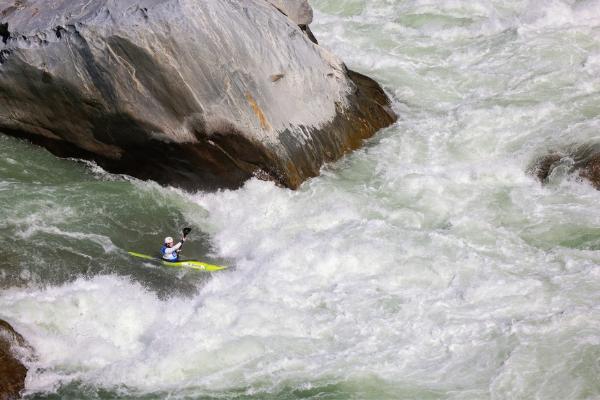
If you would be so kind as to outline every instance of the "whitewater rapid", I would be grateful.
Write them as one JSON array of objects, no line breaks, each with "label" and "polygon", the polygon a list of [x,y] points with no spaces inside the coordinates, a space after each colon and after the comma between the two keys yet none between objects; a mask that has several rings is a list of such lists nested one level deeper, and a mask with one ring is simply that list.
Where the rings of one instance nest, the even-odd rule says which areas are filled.
[{"label": "whitewater rapid", "polygon": [[[560,167],[543,186],[529,172],[536,159],[550,152],[600,140],[600,1],[407,1],[316,0],[314,30],[318,39],[355,69],[377,78],[393,96],[400,121],[366,143],[364,148],[325,169],[294,192],[254,179],[239,190],[191,194],[145,182],[109,178],[107,174],[94,175],[90,183],[69,189],[91,202],[106,187],[144,202],[127,213],[112,214],[120,199],[102,197],[103,212],[112,217],[107,229],[135,216],[152,221],[143,208],[173,212],[173,221],[187,222],[206,234],[210,244],[204,256],[227,260],[234,268],[202,279],[190,278],[190,272],[169,277],[169,285],[160,290],[140,272],[123,273],[109,256],[103,268],[56,283],[19,285],[0,291],[0,317],[7,319],[39,351],[28,376],[27,393],[34,398],[52,392],[79,398],[116,397],[237,398],[595,399],[600,397],[600,192]],[[128,248],[99,228],[88,231],[76,217],[85,211],[72,205],[73,223],[57,232],[50,229],[58,223],[52,215],[31,222],[6,210],[8,223],[46,227],[45,234],[81,233],[105,246],[94,250],[117,257]],[[66,182],[55,182],[46,190],[62,194]],[[125,231],[119,238],[133,244],[135,231]],[[174,289],[181,281],[193,288],[182,293]],[[162,220],[153,233],[160,236],[168,221]],[[23,261],[35,273],[36,260]],[[24,225],[19,237],[30,238]],[[21,178],[10,179],[7,184],[18,185]],[[79,265],[55,266],[67,270]]]}]

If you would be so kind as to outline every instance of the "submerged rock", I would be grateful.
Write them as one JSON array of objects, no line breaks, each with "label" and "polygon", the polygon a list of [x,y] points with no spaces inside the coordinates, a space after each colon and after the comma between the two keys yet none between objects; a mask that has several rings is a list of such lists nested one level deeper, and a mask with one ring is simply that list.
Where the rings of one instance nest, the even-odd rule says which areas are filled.
[{"label": "submerged rock", "polygon": [[109,171],[188,188],[237,187],[253,175],[294,189],[305,179],[317,175],[324,162],[335,160],[396,119],[387,97],[379,85],[369,78],[347,70],[339,59],[313,42],[308,25],[312,19],[312,11],[306,0],[99,0],[95,1],[71,0],[0,0],[0,132],[27,139],[44,146],[57,155],[92,159]]},{"label": "submerged rock", "polygon": [[554,152],[542,157],[535,162],[531,172],[542,182],[547,182],[552,173],[558,168],[564,168],[569,174],[578,173],[578,178],[588,180],[596,189],[600,190],[600,145],[585,145],[581,146],[575,146],[567,151],[559,152]]},{"label": "submerged rock", "polygon": [[31,354],[31,348],[25,341],[21,335],[16,332],[7,322],[0,320],[0,400],[10,400],[20,398],[20,394],[24,388],[27,369],[15,355],[20,354],[27,353]]}]

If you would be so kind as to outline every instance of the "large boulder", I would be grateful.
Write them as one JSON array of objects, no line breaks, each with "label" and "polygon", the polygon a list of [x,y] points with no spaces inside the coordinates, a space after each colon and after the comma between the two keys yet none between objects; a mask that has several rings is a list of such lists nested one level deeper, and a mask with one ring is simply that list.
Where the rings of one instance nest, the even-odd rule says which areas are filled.
[{"label": "large boulder", "polygon": [[20,360],[22,357],[31,357],[32,352],[31,348],[25,341],[21,335],[16,332],[7,322],[0,320],[0,400],[10,400],[20,398],[20,394],[24,388],[27,369]]},{"label": "large boulder", "polygon": [[110,171],[189,188],[237,187],[253,175],[294,189],[305,179],[317,175],[324,162],[335,160],[396,119],[387,97],[379,85],[367,77],[347,70],[339,59],[312,41],[307,26],[313,16],[306,0],[0,0],[0,132],[28,139],[59,155],[91,159]]}]

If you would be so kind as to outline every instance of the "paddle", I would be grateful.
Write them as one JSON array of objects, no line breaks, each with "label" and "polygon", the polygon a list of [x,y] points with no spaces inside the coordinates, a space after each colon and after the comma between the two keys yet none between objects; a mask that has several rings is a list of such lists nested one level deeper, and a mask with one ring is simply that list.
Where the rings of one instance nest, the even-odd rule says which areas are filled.
[{"label": "paddle", "polygon": [[[191,232],[191,228],[190,227],[187,227],[183,228],[183,236],[185,239],[190,232]],[[180,252],[183,246],[185,242],[183,241],[182,240],[182,244],[180,248],[179,249]]]}]

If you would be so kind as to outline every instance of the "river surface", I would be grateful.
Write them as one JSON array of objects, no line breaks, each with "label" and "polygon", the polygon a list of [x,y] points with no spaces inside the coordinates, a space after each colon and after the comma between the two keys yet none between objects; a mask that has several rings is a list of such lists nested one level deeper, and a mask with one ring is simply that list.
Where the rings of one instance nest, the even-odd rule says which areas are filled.
[{"label": "river surface", "polygon": [[[378,79],[392,98],[400,121],[367,141],[364,147],[325,169],[294,192],[254,179],[237,191],[190,193],[108,173],[91,164],[58,158],[28,143],[0,136],[0,236],[4,242],[0,264],[0,317],[10,322],[37,349],[37,359],[28,364],[27,399],[166,399],[600,399],[600,192],[568,173],[568,165],[557,169],[543,187],[529,172],[540,155],[600,143],[600,1],[312,0],[316,18],[311,27],[321,44],[342,58],[350,68]],[[185,256],[233,266],[226,272],[207,274],[157,266],[130,258],[125,251],[155,253],[163,237],[187,225],[194,229],[184,251]]]}]

